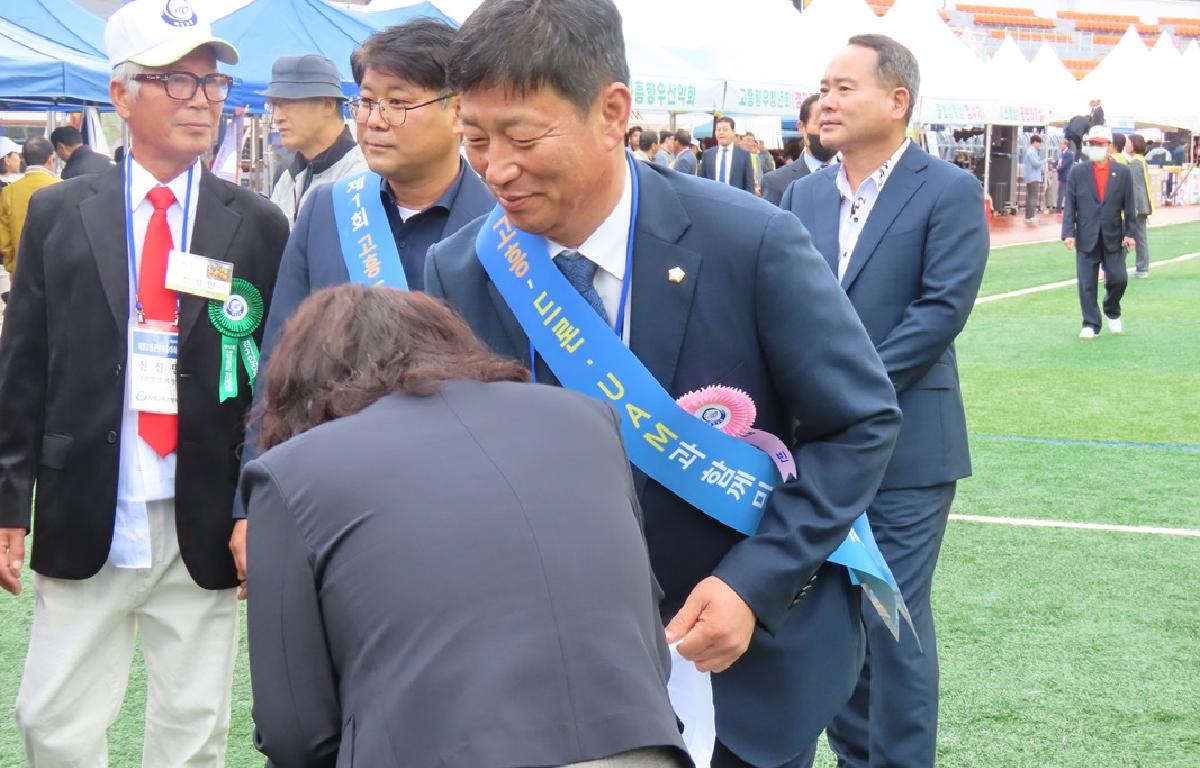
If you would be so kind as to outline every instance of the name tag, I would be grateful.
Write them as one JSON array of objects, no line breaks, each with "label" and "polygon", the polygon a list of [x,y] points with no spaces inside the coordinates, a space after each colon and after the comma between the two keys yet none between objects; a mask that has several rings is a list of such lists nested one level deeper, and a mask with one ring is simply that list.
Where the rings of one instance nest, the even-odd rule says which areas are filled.
[{"label": "name tag", "polygon": [[205,298],[226,301],[231,294],[234,264],[182,251],[173,250],[169,253],[165,285],[168,289],[191,294]]},{"label": "name tag", "polygon": [[129,336],[130,364],[128,375],[130,379],[131,407],[134,411],[167,414],[178,414],[177,367],[178,345],[178,331],[168,323],[149,321],[145,324],[131,323]]}]

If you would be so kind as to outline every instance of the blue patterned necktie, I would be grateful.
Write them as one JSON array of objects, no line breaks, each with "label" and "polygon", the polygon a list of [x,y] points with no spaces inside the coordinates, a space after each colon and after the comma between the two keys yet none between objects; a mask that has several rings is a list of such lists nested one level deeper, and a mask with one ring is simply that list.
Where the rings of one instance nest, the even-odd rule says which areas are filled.
[{"label": "blue patterned necktie", "polygon": [[554,263],[567,280],[606,323],[610,322],[602,300],[594,285],[594,279],[598,266],[577,251],[568,249],[554,257]]}]

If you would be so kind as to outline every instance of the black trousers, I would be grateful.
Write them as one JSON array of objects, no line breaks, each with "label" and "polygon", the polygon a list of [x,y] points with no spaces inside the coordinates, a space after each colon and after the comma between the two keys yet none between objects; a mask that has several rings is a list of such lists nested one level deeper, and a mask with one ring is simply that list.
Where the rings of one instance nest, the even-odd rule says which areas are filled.
[{"label": "black trousers", "polygon": [[1077,269],[1078,291],[1084,326],[1090,326],[1099,333],[1101,329],[1101,317],[1098,305],[1098,271],[1102,264],[1105,272],[1105,295],[1103,303],[1103,315],[1111,319],[1119,318],[1121,314],[1121,300],[1128,284],[1125,251],[1119,246],[1114,250],[1108,250],[1100,237],[1094,250],[1090,252],[1077,251]]}]

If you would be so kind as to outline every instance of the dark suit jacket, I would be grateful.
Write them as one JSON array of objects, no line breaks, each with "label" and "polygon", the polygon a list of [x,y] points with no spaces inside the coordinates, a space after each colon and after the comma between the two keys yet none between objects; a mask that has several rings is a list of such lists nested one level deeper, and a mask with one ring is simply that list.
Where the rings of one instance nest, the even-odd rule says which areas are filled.
[{"label": "dark suit jacket", "polygon": [[[286,322],[295,314],[303,300],[320,289],[346,283],[349,279],[336,226],[333,218],[332,185],[326,184],[314,188],[303,203],[283,255],[273,300],[268,313],[261,352],[259,381],[263,384],[255,400],[256,404],[261,400],[266,378],[267,365],[275,347],[279,342]],[[463,173],[459,190],[444,225],[442,237],[449,236],[476,218],[488,212],[495,202],[481,179],[469,166]],[[256,420],[248,428],[243,464],[258,455],[258,425]],[[234,517],[245,517],[239,498],[234,508]]]},{"label": "dark suit jacket", "polygon": [[114,165],[107,157],[92,150],[86,145],[81,145],[71,156],[64,166],[61,177],[64,181],[78,176],[90,174],[103,173],[110,171]]},{"label": "dark suit jacket", "polygon": [[455,381],[428,398],[393,394],[354,415],[323,424],[274,448],[247,466],[243,494],[251,513],[248,624],[254,709],[260,748],[280,765],[450,768],[559,766],[655,745],[683,749],[666,688],[668,657],[632,481],[613,410],[585,396],[543,386]]},{"label": "dark suit jacket", "polygon": [[[794,450],[800,477],[771,494],[759,532],[750,539],[712,520],[657,483],[636,472],[652,565],[666,593],[662,617],[671,618],[700,579],[716,574],[750,605],[760,623],[748,652],[728,670],[714,677],[718,735],[726,745],[753,764],[778,765],[806,748],[849,697],[861,666],[863,649],[858,590],[850,586],[845,568],[824,563],[876,492],[899,424],[892,387],[850,304],[795,217],[755,197],[669,170],[639,163],[640,201],[632,274],[630,348],[672,396],[717,383],[748,391],[758,407],[756,426],[778,435]],[[474,255],[478,221],[431,249],[426,278],[427,292],[447,299],[494,351],[530,364],[527,338]],[[677,267],[685,271],[682,283],[668,281],[667,272]],[[538,381],[555,381],[539,359]]]},{"label": "dark suit jacket", "polygon": [[697,170],[697,164],[695,154],[690,150],[686,150],[676,156],[674,168],[677,172],[693,175],[695,175]]},{"label": "dark suit jacket", "polygon": [[[904,422],[882,488],[929,487],[969,476],[971,469],[966,425],[953,341],[965,325],[977,295],[989,251],[989,232],[984,215],[982,187],[973,175],[935,157],[913,144],[901,156],[868,218],[853,253],[842,284],[876,348],[896,390]],[[841,197],[834,183],[840,168],[832,165],[792,185],[783,198],[782,207],[795,213],[812,233],[813,241],[835,275],[839,257],[839,216]]]},{"label": "dark suit jacket", "polygon": [[1130,233],[1129,227],[1135,219],[1135,202],[1131,176],[1127,166],[1109,159],[1109,173],[1104,199],[1100,202],[1094,175],[1094,163],[1090,160],[1074,164],[1067,182],[1061,233],[1063,238],[1076,237],[1076,251],[1084,253],[1092,253],[1102,241],[1105,251],[1116,252],[1121,249],[1121,240]]},{"label": "dark suit jacket", "polygon": [[[753,194],[755,190],[755,176],[749,153],[738,145],[731,145],[733,154],[730,164],[730,174],[729,185]],[[701,158],[699,175],[715,181],[718,177],[718,169],[717,164],[719,145],[704,150]]]},{"label": "dark suit jacket", "polygon": [[[20,266],[9,302],[0,349],[0,527],[29,527],[33,485],[37,486],[32,568],[43,575],[80,580],[95,575],[107,560],[114,525],[125,380],[129,296],[122,167],[114,166],[105,174],[85,176],[47,188],[33,199],[22,238]],[[222,339],[207,317],[208,300],[182,293],[178,366],[179,414],[175,507],[180,551],[191,576],[202,588],[225,589],[238,583],[228,545],[232,524],[229,516],[239,472],[238,448],[243,441],[244,420],[251,400],[249,381],[239,367],[238,397],[217,403]],[[267,200],[204,171],[201,176],[191,251],[234,264],[234,275],[252,282],[269,305],[281,254],[288,234],[286,218]]]},{"label": "dark suit jacket", "polygon": [[762,186],[763,198],[775,205],[779,205],[786,189],[793,182],[810,174],[810,171],[803,157],[797,160],[787,164],[780,168],[763,175]]}]

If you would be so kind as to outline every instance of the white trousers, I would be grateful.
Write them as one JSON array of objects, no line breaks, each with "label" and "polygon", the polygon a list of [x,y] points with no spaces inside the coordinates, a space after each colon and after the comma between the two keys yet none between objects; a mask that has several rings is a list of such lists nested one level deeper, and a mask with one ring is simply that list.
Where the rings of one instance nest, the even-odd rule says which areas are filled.
[{"label": "white trousers", "polygon": [[144,768],[223,767],[230,718],[232,674],[237,644],[237,605],[235,589],[213,591],[200,588],[191,578],[181,558],[176,532],[173,499],[148,503],[152,564],[150,569],[120,569],[106,563],[99,573],[85,581],[56,579],[34,574],[35,608],[24,672],[16,704],[16,718],[32,768],[103,768],[108,765],[106,730],[116,719],[124,699],[136,636],[140,639],[147,675],[143,759]]}]

